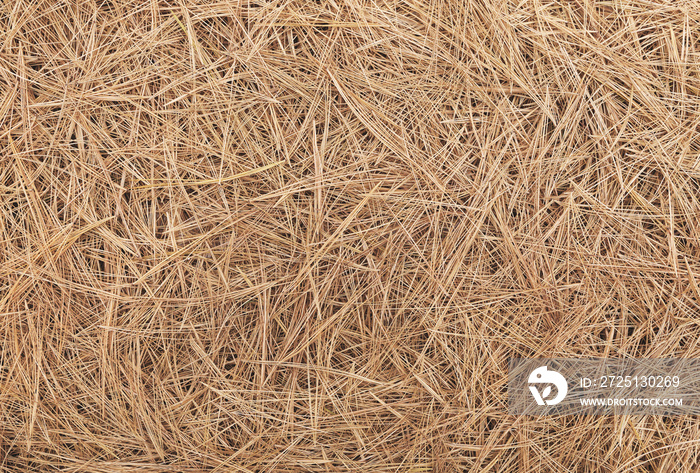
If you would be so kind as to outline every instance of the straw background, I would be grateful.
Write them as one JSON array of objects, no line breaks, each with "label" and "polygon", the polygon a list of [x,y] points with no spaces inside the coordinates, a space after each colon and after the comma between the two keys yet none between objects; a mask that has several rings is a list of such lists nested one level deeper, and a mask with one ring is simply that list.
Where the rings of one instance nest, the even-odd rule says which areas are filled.
[{"label": "straw background", "polygon": [[515,417],[506,415],[507,358],[517,356],[700,357],[700,5],[697,1],[383,0],[7,0],[0,3],[0,464],[2,471],[129,472],[698,472],[700,428],[696,417]]}]

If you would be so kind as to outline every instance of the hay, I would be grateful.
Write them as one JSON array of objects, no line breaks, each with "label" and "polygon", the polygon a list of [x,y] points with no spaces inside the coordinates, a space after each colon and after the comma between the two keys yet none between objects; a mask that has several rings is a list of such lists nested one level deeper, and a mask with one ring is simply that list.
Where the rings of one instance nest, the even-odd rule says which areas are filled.
[{"label": "hay", "polygon": [[11,0],[0,4],[0,438],[2,471],[167,472],[237,471],[506,472],[698,471],[700,425],[695,417],[513,417],[506,414],[507,358],[515,356],[699,357],[700,309],[700,47],[698,2],[627,0],[558,2],[479,0],[383,1]]}]

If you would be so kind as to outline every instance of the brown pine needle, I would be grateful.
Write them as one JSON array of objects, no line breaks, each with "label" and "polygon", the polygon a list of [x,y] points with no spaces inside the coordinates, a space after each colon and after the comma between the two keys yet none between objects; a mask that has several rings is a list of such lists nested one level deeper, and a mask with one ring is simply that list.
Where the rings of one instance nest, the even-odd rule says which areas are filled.
[{"label": "brown pine needle", "polygon": [[133,189],[145,189],[171,187],[176,185],[191,186],[197,186],[215,184],[221,184],[259,173],[270,169],[285,163],[285,161],[279,161],[261,167],[222,178],[218,179],[211,179],[195,181],[159,181],[159,182],[146,185],[133,187]]}]

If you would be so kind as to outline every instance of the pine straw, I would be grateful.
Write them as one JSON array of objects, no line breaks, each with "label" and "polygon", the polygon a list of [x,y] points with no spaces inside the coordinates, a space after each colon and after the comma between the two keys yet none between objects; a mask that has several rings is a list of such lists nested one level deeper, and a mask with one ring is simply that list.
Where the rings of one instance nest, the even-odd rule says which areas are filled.
[{"label": "pine straw", "polygon": [[11,0],[0,5],[0,314],[0,457],[3,471],[131,472],[394,471],[604,472],[698,471],[700,425],[695,417],[514,417],[506,414],[507,358],[515,356],[699,357],[700,325],[700,15],[697,2],[627,0],[558,2],[479,0],[337,1]]}]

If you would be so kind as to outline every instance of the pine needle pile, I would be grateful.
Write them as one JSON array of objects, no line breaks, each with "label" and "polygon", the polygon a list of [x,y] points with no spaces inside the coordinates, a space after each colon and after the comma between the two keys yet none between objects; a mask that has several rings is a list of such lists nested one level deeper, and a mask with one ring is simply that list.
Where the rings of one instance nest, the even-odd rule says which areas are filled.
[{"label": "pine needle pile", "polygon": [[11,472],[698,472],[700,427],[695,416],[517,417],[507,415],[507,359],[513,357],[700,357],[700,4],[694,0],[522,0],[5,0],[0,5],[0,470]]}]

